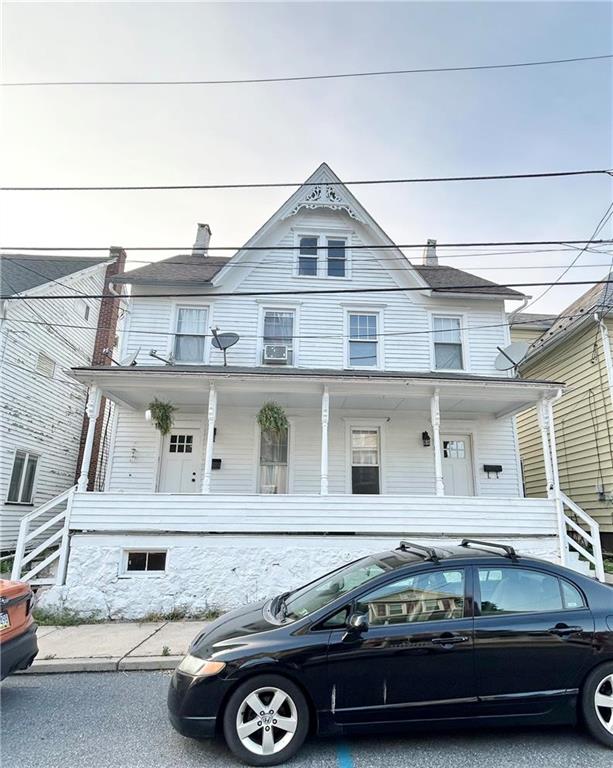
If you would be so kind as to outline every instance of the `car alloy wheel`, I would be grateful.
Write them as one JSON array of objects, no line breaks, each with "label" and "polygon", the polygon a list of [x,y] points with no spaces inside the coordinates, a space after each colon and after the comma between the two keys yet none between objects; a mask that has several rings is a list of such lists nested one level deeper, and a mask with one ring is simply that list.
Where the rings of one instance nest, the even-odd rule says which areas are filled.
[{"label": "car alloy wheel", "polygon": [[608,674],[597,684],[594,696],[594,701],[597,717],[604,728],[613,734],[613,674]]},{"label": "car alloy wheel", "polygon": [[257,689],[246,696],[239,707],[236,719],[236,731],[239,739],[244,748],[256,755],[274,755],[287,747],[294,737],[298,724],[298,713],[296,705],[288,693],[278,688],[270,686]]}]

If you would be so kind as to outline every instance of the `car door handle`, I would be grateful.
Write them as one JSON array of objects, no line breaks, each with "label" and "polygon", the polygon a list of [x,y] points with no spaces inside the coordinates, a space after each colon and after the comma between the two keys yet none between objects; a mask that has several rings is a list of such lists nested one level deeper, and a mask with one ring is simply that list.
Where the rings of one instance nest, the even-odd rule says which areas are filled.
[{"label": "car door handle", "polygon": [[431,641],[432,644],[441,645],[453,645],[470,641],[469,640],[469,637],[465,636],[457,635],[441,636],[432,638]]},{"label": "car door handle", "polygon": [[549,629],[548,632],[561,637],[576,633],[583,631],[583,627],[579,626],[571,626],[561,623]]}]

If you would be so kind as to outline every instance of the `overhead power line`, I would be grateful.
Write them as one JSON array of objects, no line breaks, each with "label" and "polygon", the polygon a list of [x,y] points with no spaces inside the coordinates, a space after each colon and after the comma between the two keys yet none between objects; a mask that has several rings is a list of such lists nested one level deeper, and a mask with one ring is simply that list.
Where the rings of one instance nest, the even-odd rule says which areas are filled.
[{"label": "overhead power line", "polygon": [[[465,248],[554,245],[562,246],[581,245],[586,243],[590,246],[601,245],[609,245],[613,243],[613,239],[602,239],[596,240],[588,238],[578,239],[568,239],[519,241],[454,242],[448,243],[437,243],[437,250],[443,248]],[[0,246],[0,250],[9,252],[8,257],[19,258],[18,251],[31,252],[56,252],[60,251],[71,252],[109,252],[109,246],[22,246]],[[256,251],[297,251],[297,245],[274,245],[259,246],[208,246],[207,251]],[[408,249],[424,249],[428,246],[426,242],[418,243],[390,244],[358,244],[350,246],[350,250],[385,250]],[[175,251],[192,252],[193,245],[187,246],[117,246],[126,251]],[[325,251],[336,246],[330,245],[309,246],[311,250]]]},{"label": "overhead power line", "polygon": [[207,80],[107,80],[85,81],[19,81],[0,83],[4,87],[39,87],[62,86],[157,86],[180,85],[202,85],[206,86],[223,85],[256,84],[356,78],[423,74],[430,73],[443,73],[524,68],[565,64],[612,59],[613,53],[592,56],[493,64],[489,64],[449,67],[418,68],[368,71],[312,75],[284,76],[260,78],[246,78]]},{"label": "overhead power line", "polygon": [[95,185],[73,186],[1,186],[0,191],[8,192],[35,191],[39,192],[94,191],[133,191],[220,190],[243,189],[266,189],[296,187],[337,186],[343,186],[436,183],[447,182],[468,182],[504,180],[531,179],[613,174],[613,168],[561,171],[461,176],[435,177],[421,177],[365,179],[345,181],[293,182],[272,182],[207,184],[155,185]]},{"label": "overhead power line", "polygon": [[[467,293],[473,292],[482,295],[491,286],[481,284],[463,285],[438,286],[384,287],[328,289],[265,291],[217,292],[146,293],[138,294],[138,299],[147,298],[229,298],[250,297],[328,295],[388,293],[432,290],[436,292]],[[125,300],[125,295],[106,294],[72,295],[53,295],[49,296],[37,295],[25,296],[13,295],[0,295],[0,300],[11,300],[44,301],[63,300],[67,298],[113,299]],[[550,281],[544,282],[508,282],[504,284],[491,285],[492,288],[518,288],[541,287],[553,285],[567,286],[596,285],[613,283],[613,280],[591,280],[569,281],[554,283]],[[502,300],[506,294],[498,294]]]}]

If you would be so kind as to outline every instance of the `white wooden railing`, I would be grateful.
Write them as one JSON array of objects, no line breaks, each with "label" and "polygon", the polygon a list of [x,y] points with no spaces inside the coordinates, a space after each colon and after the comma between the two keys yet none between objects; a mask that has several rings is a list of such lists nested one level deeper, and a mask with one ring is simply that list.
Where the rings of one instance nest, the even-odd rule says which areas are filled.
[{"label": "white wooden railing", "polygon": [[[12,579],[26,581],[32,584],[43,585],[60,585],[64,583],[68,558],[70,514],[76,485],[58,496],[53,498],[24,517],[21,521],[12,570]],[[58,563],[54,574],[48,576],[44,573],[57,559]],[[34,520],[40,521],[36,527],[31,527]]]},{"label": "white wooden railing", "polygon": [[[605,575],[598,523],[560,490],[559,495],[561,506],[560,512],[562,524],[560,534],[562,538],[562,558],[567,567],[574,567],[573,563],[569,561],[567,555],[574,553],[585,560],[588,568],[600,582],[605,580]],[[581,543],[569,534],[569,529],[580,539]],[[565,508],[569,510],[575,516],[574,520],[566,513]]]}]

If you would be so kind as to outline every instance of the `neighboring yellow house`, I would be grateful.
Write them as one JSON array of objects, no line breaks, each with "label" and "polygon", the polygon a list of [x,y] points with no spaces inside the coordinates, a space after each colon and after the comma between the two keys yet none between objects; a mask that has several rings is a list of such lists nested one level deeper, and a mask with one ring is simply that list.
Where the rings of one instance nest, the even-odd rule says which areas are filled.
[{"label": "neighboring yellow house", "polygon": [[[513,341],[527,341],[532,345],[519,368],[519,377],[559,381],[567,385],[564,394],[554,405],[558,466],[561,490],[599,523],[603,550],[613,553],[613,284],[599,283],[568,307],[555,319],[545,315],[519,314],[511,317],[511,336]],[[518,415],[517,424],[525,492],[526,496],[542,496],[546,487],[544,462],[539,424],[535,408]],[[607,278],[613,281],[613,271]]]}]

